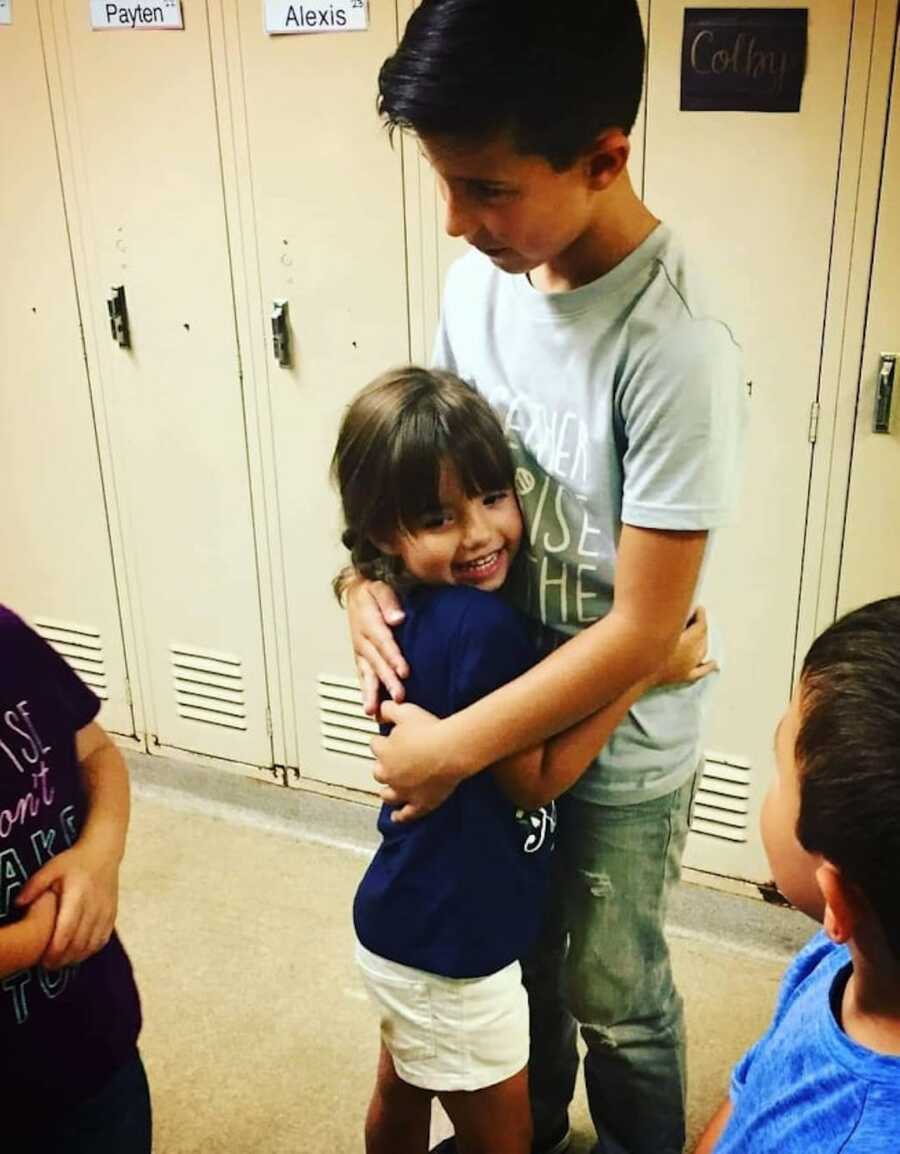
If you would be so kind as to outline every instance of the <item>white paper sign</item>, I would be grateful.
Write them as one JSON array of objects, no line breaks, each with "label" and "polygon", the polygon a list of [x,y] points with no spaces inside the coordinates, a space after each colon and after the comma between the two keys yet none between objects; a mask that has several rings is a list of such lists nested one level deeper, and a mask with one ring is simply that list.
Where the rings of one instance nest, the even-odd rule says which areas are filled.
[{"label": "white paper sign", "polygon": [[330,0],[304,0],[300,3],[287,0],[265,0],[265,31],[270,34],[297,34],[323,32],[365,30],[368,26],[368,0],[344,0],[337,2]]},{"label": "white paper sign", "polygon": [[11,0],[0,0],[0,25],[9,25],[12,23]]},{"label": "white paper sign", "polygon": [[181,0],[145,0],[145,2],[112,3],[105,0],[90,0],[91,25],[92,29],[109,29],[140,30],[153,28],[176,29],[183,29],[183,22]]}]

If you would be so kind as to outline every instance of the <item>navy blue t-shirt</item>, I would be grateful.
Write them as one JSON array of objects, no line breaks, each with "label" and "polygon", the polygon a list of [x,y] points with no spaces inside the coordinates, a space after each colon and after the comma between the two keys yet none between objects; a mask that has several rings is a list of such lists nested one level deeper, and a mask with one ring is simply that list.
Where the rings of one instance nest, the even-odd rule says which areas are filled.
[{"label": "navy blue t-shirt", "polygon": [[[0,928],[22,917],[14,899],[30,875],[77,840],[85,818],[85,802],[75,747],[75,733],[96,718],[100,702],[65,661],[15,614],[0,605]],[[104,948],[78,965],[51,972],[38,965],[0,978],[0,1099],[4,1103],[2,1138],[19,1138],[94,1096],[123,1064],[134,1056],[141,1023],[140,1003],[128,957],[115,933]]]},{"label": "navy blue t-shirt", "polygon": [[[525,954],[537,935],[545,898],[555,823],[555,806],[524,814],[503,792],[488,769],[462,782],[442,805],[419,821],[397,825],[389,819],[394,807],[383,805],[377,824],[384,839],[360,885],[354,905],[354,923],[360,943],[371,952],[398,963],[456,979],[491,975]],[[406,699],[440,717],[451,715],[525,672],[537,656],[526,619],[496,595],[464,586],[416,588],[404,598],[405,621],[393,631],[412,671],[406,683]]]}]

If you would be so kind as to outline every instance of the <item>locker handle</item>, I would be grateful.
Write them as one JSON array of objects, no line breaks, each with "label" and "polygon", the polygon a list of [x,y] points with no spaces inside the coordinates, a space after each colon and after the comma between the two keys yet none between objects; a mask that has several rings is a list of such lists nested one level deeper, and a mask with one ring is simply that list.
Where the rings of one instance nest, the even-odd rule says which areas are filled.
[{"label": "locker handle", "polygon": [[889,434],[891,430],[891,419],[894,379],[897,358],[896,354],[882,354],[880,360],[880,368],[876,390],[875,409],[873,423],[873,431],[877,434]]},{"label": "locker handle", "polygon": [[273,310],[271,314],[271,321],[273,352],[276,362],[283,367],[290,367],[291,363],[290,335],[288,323],[288,301],[282,299],[273,301]]},{"label": "locker handle", "polygon": [[118,345],[123,348],[130,348],[130,332],[124,286],[113,286],[107,299],[107,306],[110,320],[111,334]]}]

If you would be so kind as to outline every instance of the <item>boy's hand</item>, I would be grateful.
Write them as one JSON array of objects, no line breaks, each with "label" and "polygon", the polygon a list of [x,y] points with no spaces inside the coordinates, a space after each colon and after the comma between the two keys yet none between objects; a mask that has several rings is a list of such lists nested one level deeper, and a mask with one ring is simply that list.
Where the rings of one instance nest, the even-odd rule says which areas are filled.
[{"label": "boy's hand", "polygon": [[701,606],[696,611],[681,635],[675,650],[656,678],[656,685],[679,683],[693,683],[718,670],[717,662],[706,660],[708,641],[708,624],[705,610]]},{"label": "boy's hand", "polygon": [[387,803],[402,806],[391,815],[394,823],[418,819],[438,807],[453,792],[460,780],[442,761],[434,729],[440,719],[415,705],[386,702],[381,709],[383,720],[394,726],[390,736],[372,739],[372,747],[377,759],[373,777],[385,787],[378,792]]},{"label": "boy's hand", "polygon": [[401,678],[409,676],[409,669],[391,631],[391,626],[402,621],[404,615],[396,594],[387,584],[359,578],[349,584],[346,595],[346,602],[353,648],[363,695],[364,711],[369,716],[377,716],[379,703],[379,683],[384,685],[394,702],[403,702],[405,693]]},{"label": "boy's hand", "polygon": [[59,904],[54,933],[40,962],[49,969],[57,969],[82,961],[96,953],[108,942],[115,924],[118,900],[118,864],[107,856],[93,853],[89,845],[80,843],[56,856],[29,879],[16,901],[19,906],[34,905],[52,890],[58,899]]}]

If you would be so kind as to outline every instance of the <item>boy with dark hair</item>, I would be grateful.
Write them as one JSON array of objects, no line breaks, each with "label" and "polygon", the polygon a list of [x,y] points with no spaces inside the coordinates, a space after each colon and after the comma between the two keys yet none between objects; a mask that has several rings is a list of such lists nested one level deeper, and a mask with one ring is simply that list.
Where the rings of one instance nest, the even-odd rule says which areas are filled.
[{"label": "boy with dark hair", "polygon": [[[563,4],[485,0],[423,0],[380,76],[380,109],[388,124],[413,131],[437,174],[447,207],[446,230],[474,248],[449,273],[434,361],[472,383],[500,415],[517,467],[517,486],[529,533],[519,606],[546,627],[547,656],[526,674],[452,717],[428,725],[401,703],[407,666],[390,633],[401,609],[386,587],[356,580],[347,599],[367,708],[375,711],[379,678],[394,698],[381,711],[395,730],[374,743],[385,800],[406,802],[400,821],[435,808],[465,778],[576,723],[618,697],[664,664],[692,610],[711,531],[726,522],[733,504],[744,400],[739,351],[727,326],[703,305],[686,255],[673,234],[641,203],[628,178],[629,135],[640,101],[645,49],[635,0],[568,0]],[[638,1154],[680,1154],[684,1141],[684,1043],[681,1001],[674,987],[663,927],[667,897],[679,873],[701,753],[700,723],[709,683],[651,691],[636,704],[596,762],[561,803],[557,885],[553,916],[526,971],[531,1007],[531,1087],[536,1152],[554,1154],[568,1147],[568,1109],[578,1072],[577,1023],[588,1046],[585,1070],[591,1113],[605,1150]]]},{"label": "boy with dark hair", "polygon": [[762,830],[773,875],[781,891],[799,908],[825,925],[788,970],[769,1032],[744,1056],[733,1073],[730,1098],[710,1124],[696,1154],[889,1154],[900,1149],[900,799],[900,596],[865,606],[835,623],[812,645],[792,701],[776,732],[777,772],[763,809]]}]

